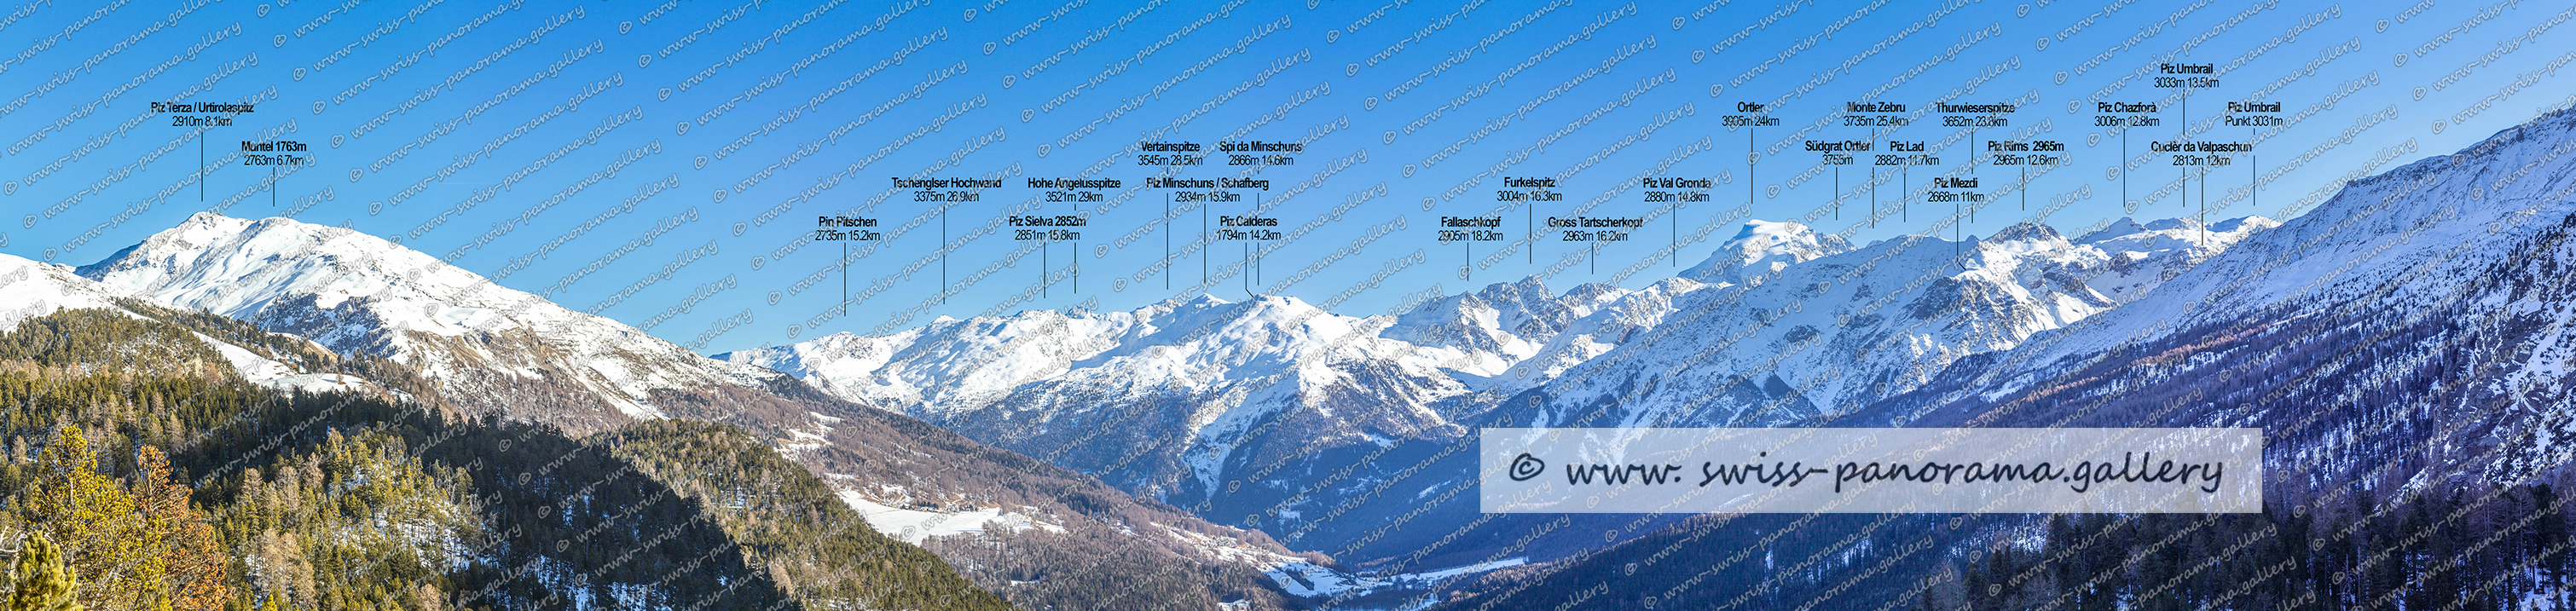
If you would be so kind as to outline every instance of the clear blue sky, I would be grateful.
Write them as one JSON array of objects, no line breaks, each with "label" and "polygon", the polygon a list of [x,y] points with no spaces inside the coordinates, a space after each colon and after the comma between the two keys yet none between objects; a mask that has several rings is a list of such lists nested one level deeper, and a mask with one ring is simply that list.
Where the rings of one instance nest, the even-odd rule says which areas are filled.
[{"label": "clear blue sky", "polygon": [[[1698,262],[1745,218],[1799,219],[1862,242],[1908,233],[1983,235],[2089,189],[2041,220],[2070,232],[2119,217],[2296,215],[2342,180],[2458,148],[2576,98],[2576,85],[2552,75],[2576,45],[2563,5],[2070,2],[1635,4],[1346,0],[1225,4],[1107,0],[887,3],[374,1],[226,2],[191,5],[138,2],[10,4],[0,19],[0,205],[5,253],[74,265],[92,262],[202,210],[348,226],[401,242],[492,278],[714,352],[1033,308],[1129,309],[1180,295],[1287,294],[1353,314],[1381,313],[1435,287],[1448,294],[1540,273],[1558,290],[1594,280],[1638,287]],[[1258,204],[1287,239],[1265,242],[1256,283],[1232,271],[1252,246],[1222,240],[1197,253],[1203,216],[1251,215]],[[1537,218],[1581,215],[1649,219],[1621,243],[1575,244],[1542,227],[1533,253],[1516,245]],[[1157,177],[1268,180],[1236,202],[1177,203],[1168,231]],[[303,166],[216,165],[199,184],[200,132],[205,160],[217,163],[266,130],[309,145]],[[2067,161],[2014,190],[2021,168],[1991,164],[1986,140],[2060,140]],[[1921,141],[1940,164],[1914,167],[1879,190],[1885,215],[1872,223],[1865,185],[1887,140]],[[2097,102],[2157,102],[2160,126],[2129,129],[2127,192],[2143,210],[2123,209],[2120,131],[2095,125]],[[944,305],[939,207],[892,178],[1006,177],[947,209]],[[2174,140],[2259,143],[2198,180],[2149,145]],[[845,276],[839,243],[805,241],[822,215],[871,217],[891,240],[855,243]],[[258,105],[221,128],[178,127],[151,102],[248,101]],[[1970,221],[1922,194],[1936,176],[1973,174],[1992,201]],[[1032,249],[1006,221],[1011,214],[1086,216],[1079,239]],[[1220,141],[1304,142],[1292,166],[1230,167]],[[1639,175],[1714,180],[1706,198],[1669,211],[1634,183]],[[1031,178],[1119,179],[1099,202],[1049,201]],[[2000,127],[1948,127],[1934,103],[2018,105]],[[1441,216],[1500,216],[1500,242],[1441,243]],[[1147,140],[1198,143],[1208,165],[1177,168],[1136,165]],[[1497,201],[1506,177],[1557,177],[1561,202]],[[1835,177],[1806,140],[1876,142]],[[2229,125],[2227,101],[2280,103],[2279,128]],[[1906,104],[1908,113],[1846,114],[1846,101]],[[1900,130],[1845,125],[1846,116],[1908,117]],[[2187,102],[2155,77],[2206,77]],[[1777,125],[1729,127],[1749,102]],[[2166,64],[2210,64],[2211,74],[2163,74]],[[2242,197],[2256,170],[2266,174],[2258,205]]]}]

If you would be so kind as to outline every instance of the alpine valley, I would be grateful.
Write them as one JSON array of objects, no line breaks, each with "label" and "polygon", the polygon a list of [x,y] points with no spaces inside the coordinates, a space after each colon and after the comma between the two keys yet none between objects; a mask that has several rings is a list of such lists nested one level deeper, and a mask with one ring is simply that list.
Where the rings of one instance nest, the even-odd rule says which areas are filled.
[{"label": "alpine valley", "polygon": [[[1218,522],[1262,530],[1292,549],[1324,553],[1356,574],[1324,606],[1591,609],[1680,608],[2336,608],[2404,597],[2407,608],[2501,608],[2559,592],[2565,508],[2555,502],[2569,463],[2567,268],[2576,209],[2576,115],[2562,109],[2464,150],[2361,179],[2286,224],[2260,217],[2115,222],[2071,235],[2031,222],[1956,241],[1916,235],[1862,245],[1791,222],[1750,222],[1701,264],[1636,290],[1586,283],[1558,293],[1537,277],[1442,297],[1390,316],[1349,316],[1287,297],[1177,299],[1126,312],[1027,311],[1011,317],[942,320],[888,336],[839,335],[716,357],[787,373],[839,398],[903,412],[985,443],[1045,460]],[[1473,433],[1478,427],[1822,426],[2234,426],[2266,429],[2266,513],[2222,517],[1478,514]],[[1357,585],[1438,574],[1395,598]]]},{"label": "alpine valley", "polygon": [[[1857,247],[1795,223],[1753,222],[1688,273],[1634,291],[1588,283],[1558,294],[1534,278],[1436,299],[1395,316],[1352,317],[1319,310],[1296,298],[1267,296],[1238,303],[1205,296],[1109,314],[1029,311],[1009,318],[947,319],[889,337],[834,335],[794,345],[716,355],[725,360],[786,372],[840,398],[901,411],[990,444],[1053,462],[1212,519],[1264,530],[1295,548],[1324,552],[1357,568],[1399,574],[1516,560],[1545,561],[1600,544],[1589,534],[1504,550],[1530,527],[1520,519],[1475,514],[1473,431],[1478,426],[1776,426],[1913,390],[1958,359],[2012,348],[2029,337],[2111,310],[2274,223],[2256,216],[2203,226],[2192,221],[2122,222],[2071,240],[2043,225],[2017,224],[1986,238],[1957,242],[1914,236]],[[1446,525],[1478,525],[1461,537]]]},{"label": "alpine valley", "polygon": [[[0,405],[10,409],[0,525],[56,545],[72,573],[114,581],[81,593],[90,608],[981,609],[2101,609],[2522,608],[2565,599],[2570,401],[2576,293],[2576,115],[2562,110],[2458,152],[2361,179],[2295,218],[2127,220],[2069,233],[2031,221],[1956,240],[1914,235],[1863,244],[1793,222],[1750,221],[1702,262],[1636,289],[1523,278],[1369,317],[1333,312],[1289,296],[1175,298],[1126,312],[1034,310],[707,356],[347,228],[204,214],[78,269],[0,255]],[[1503,427],[2055,426],[2264,428],[2266,512],[2204,516],[1480,514],[1477,509],[1476,430]]]}]

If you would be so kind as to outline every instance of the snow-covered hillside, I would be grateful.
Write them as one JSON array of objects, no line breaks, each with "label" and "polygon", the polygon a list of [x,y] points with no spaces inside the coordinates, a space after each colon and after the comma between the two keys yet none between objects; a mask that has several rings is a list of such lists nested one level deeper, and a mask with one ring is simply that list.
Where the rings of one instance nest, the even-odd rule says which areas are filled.
[{"label": "snow-covered hillside", "polygon": [[1968,355],[2011,349],[2029,336],[2117,308],[2192,265],[2276,223],[2251,216],[2204,226],[2191,221],[2120,222],[2073,241],[2042,225],[2018,225],[1962,244],[1914,235],[1858,247],[1795,223],[1753,221],[1688,273],[1632,290],[1587,283],[1558,294],[1535,277],[1434,299],[1394,317],[1343,317],[1282,296],[1235,303],[1209,296],[1108,313],[1030,311],[999,318],[949,319],[879,338],[839,333],[797,344],[716,355],[789,373],[835,395],[916,416],[983,441],[1056,463],[1209,516],[1239,517],[1246,508],[1287,520],[1273,530],[1333,540],[1374,528],[1386,517],[1359,510],[1322,525],[1291,517],[1330,513],[1329,493],[1396,485],[1428,495],[1455,488],[1462,471],[1407,467],[1437,454],[1436,447],[1395,449],[1407,442],[1445,443],[1475,426],[1548,424],[1701,426],[1776,423],[1839,410],[1916,387],[1946,364]]},{"label": "snow-covered hillside", "polygon": [[[822,478],[839,500],[899,539],[937,549],[959,565],[1101,555],[1114,546],[1131,551],[1116,570],[1158,574],[1201,573],[1211,581],[1174,587],[1239,591],[1261,580],[1259,572],[1229,567],[1235,562],[1150,533],[1129,532],[1123,524],[1144,520],[1200,535],[1234,537],[1242,547],[1273,555],[1287,552],[1264,537],[1137,501],[1095,480],[989,447],[905,416],[868,408],[864,402],[904,394],[856,394],[857,401],[837,400],[771,368],[704,357],[611,319],[579,313],[370,235],[279,218],[253,221],[202,213],[97,263],[76,269],[33,266],[21,276],[51,278],[73,288],[23,292],[26,302],[96,304],[121,294],[192,317],[199,311],[310,338],[333,354],[382,357],[418,373],[446,404],[557,426],[576,435],[612,432],[644,420],[667,418],[733,423]],[[1171,367],[1244,374],[1247,364],[1267,358],[1293,370],[1299,344],[1275,344],[1262,335],[1218,337],[1205,345],[1266,348],[1243,353],[1180,355]],[[959,376],[908,381],[935,398],[976,396],[970,382],[996,374],[963,360],[986,348],[1035,346],[1006,337],[998,344],[961,346],[967,352],[933,355]],[[244,351],[223,350],[246,375],[268,376],[273,386],[324,389],[347,380],[303,371]],[[996,573],[976,572],[979,585],[1042,601],[1079,596],[1083,581],[1009,585]],[[1267,327],[1248,321],[1243,333],[1337,333],[1338,317],[1308,323],[1279,320]],[[1004,367],[1042,367],[1060,354],[996,361]],[[823,385],[836,381],[789,362],[775,362]],[[1183,316],[1214,315],[1204,308],[1170,308]],[[1034,378],[1038,373],[1014,372],[1002,379]]]},{"label": "snow-covered hillside", "polygon": [[[0,330],[14,329],[25,320],[66,310],[95,309],[138,318],[150,318],[118,303],[117,299],[143,296],[79,276],[72,267],[39,262],[0,253]],[[370,382],[344,373],[317,370],[269,358],[260,352],[198,333],[196,337],[217,351],[243,380],[259,385],[284,390],[326,391],[333,390],[357,391],[382,390]]]},{"label": "snow-covered hillside", "polygon": [[1743,225],[1739,232],[1703,262],[1681,273],[1680,277],[1711,283],[1743,284],[1747,279],[1781,270],[1798,263],[1851,251],[1852,247],[1841,236],[1817,233],[1801,223],[1752,220]]},{"label": "snow-covered hillside", "polygon": [[[1951,375],[1949,382],[1874,408],[1864,420],[1954,422],[2007,403],[2022,417],[2082,417],[2124,426],[2219,422],[2288,422],[2266,441],[2282,443],[2313,470],[2362,469],[2413,451],[2373,447],[2422,443],[2416,434],[2392,434],[2386,427],[2435,422],[2474,438],[2441,441],[2458,446],[2424,459],[2429,465],[2515,477],[2570,460],[2570,415],[2566,409],[2576,324],[2567,270],[2576,264],[2576,242],[2568,238],[2576,201],[2576,158],[2563,154],[2576,139],[2576,114],[2562,110],[2500,133],[2457,153],[2425,159],[2353,182],[2310,214],[2242,241],[2124,307],[2030,339],[2025,347]],[[2172,396],[2196,397],[2156,416],[2166,424],[2119,421],[2138,411],[2131,403]],[[2512,439],[2532,436],[2484,457],[2472,449]],[[2311,475],[2298,481],[2337,481],[2337,475]]]},{"label": "snow-covered hillside", "polygon": [[[1026,312],[1009,318],[943,319],[926,327],[880,339],[840,334],[790,346],[717,355],[721,358],[801,375],[829,393],[914,415],[992,443],[1141,488],[1211,490],[1232,450],[1293,429],[1301,442],[1324,443],[1456,433],[1432,404],[1471,390],[1442,368],[1469,353],[1463,349],[1422,347],[1380,336],[1391,319],[1347,317],[1323,311],[1292,297],[1266,297],[1238,303],[1204,295],[1189,301],[1169,301],[1128,312],[1092,313]],[[1291,429],[1261,426],[1284,414],[1300,419]]]},{"label": "snow-covered hillside", "polygon": [[[2087,321],[2059,337],[2042,338],[2048,349],[2017,356],[2015,361],[2053,368],[2060,359],[2092,355],[2205,325],[2286,311],[2315,311],[2361,299],[2424,306],[2449,296],[2465,281],[2458,270],[2510,258],[2515,244],[2549,228],[2576,208],[2576,156],[2566,155],[2567,142],[2576,141],[2576,114],[2562,110],[2497,134],[2457,153],[2424,159],[2352,183],[2317,209],[2273,230],[2261,232],[2168,282],[2165,289],[2120,313]],[[2447,268],[2455,273],[2426,273]]]},{"label": "snow-covered hillside", "polygon": [[406,363],[450,389],[451,400],[497,410],[494,398],[506,390],[559,396],[553,410],[520,409],[518,415],[554,421],[576,431],[596,430],[630,419],[668,416],[656,391],[700,391],[720,387],[756,388],[776,373],[704,357],[610,319],[572,311],[534,295],[495,284],[481,276],[364,233],[281,218],[253,221],[203,213],[77,272],[102,284],[176,307],[201,310],[250,322],[268,330],[305,336],[342,355],[373,354]]},{"label": "snow-covered hillside", "polygon": [[50,314],[65,309],[104,309],[127,313],[113,302],[116,297],[133,295],[117,293],[111,288],[78,276],[71,267],[39,262],[7,254],[0,254],[0,329],[12,329],[26,319]]}]

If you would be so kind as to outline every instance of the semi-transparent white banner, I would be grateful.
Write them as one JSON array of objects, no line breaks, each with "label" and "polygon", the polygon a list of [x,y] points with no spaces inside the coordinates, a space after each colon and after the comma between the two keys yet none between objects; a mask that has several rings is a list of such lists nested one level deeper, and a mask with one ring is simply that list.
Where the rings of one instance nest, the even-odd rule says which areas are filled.
[{"label": "semi-transparent white banner", "polygon": [[1717,429],[1608,428],[1487,428],[1481,430],[1481,510],[1490,513],[1894,513],[2252,513],[2262,508],[2260,428],[1751,428]]}]

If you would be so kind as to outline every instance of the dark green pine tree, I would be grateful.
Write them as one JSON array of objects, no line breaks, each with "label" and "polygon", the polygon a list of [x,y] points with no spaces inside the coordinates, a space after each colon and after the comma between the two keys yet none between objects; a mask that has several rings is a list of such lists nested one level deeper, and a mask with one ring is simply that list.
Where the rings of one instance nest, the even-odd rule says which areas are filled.
[{"label": "dark green pine tree", "polygon": [[[2557,504],[2557,494],[2548,483],[2539,483],[2530,486],[2531,505],[2538,514],[2531,528],[2532,541],[2526,554],[2534,557],[2546,552],[2551,546],[2568,540],[2569,536],[2567,520]],[[2538,566],[2551,589],[2560,591],[2562,596],[2566,588],[2567,552],[2563,551],[2539,561]]]},{"label": "dark green pine tree", "polygon": [[[2320,584],[2316,583],[2312,570],[2317,564],[2309,546],[2314,520],[2313,512],[2287,511],[2274,514],[2279,522],[2281,535],[2274,540],[2272,557],[2288,561],[2287,568],[2259,593],[2263,602],[2258,608],[2277,609],[2296,609],[2322,608],[2317,602],[2323,595]],[[2299,600],[2313,601],[2292,607],[2288,603]]]},{"label": "dark green pine tree", "polygon": [[2092,592],[2084,583],[2091,578],[2092,567],[2085,566],[2080,556],[2068,552],[2081,544],[2086,537],[2086,532],[2065,514],[2055,514],[2049,519],[2047,541],[2040,555],[2047,563],[2057,587],[2066,590],[2071,609],[2083,609]]},{"label": "dark green pine tree", "polygon": [[1997,597],[1989,594],[1990,588],[1994,583],[1991,567],[1987,563],[1969,562],[1965,568],[1963,581],[1964,591],[1962,606],[1965,611],[1997,611]]},{"label": "dark green pine tree", "polygon": [[2120,593],[2129,580],[2103,575],[2125,562],[2127,550],[2135,549],[2131,540],[2137,532],[2135,528],[2120,526],[2116,519],[2100,516],[2090,516],[2083,519],[2091,525],[2083,531],[2087,536],[2115,528],[2091,545],[2079,551],[2074,558],[2082,568],[2079,572],[2083,577],[2076,584],[2092,583],[2092,591],[2080,601],[2077,611],[2114,611],[2118,605]]},{"label": "dark green pine tree", "polygon": [[2010,604],[2014,594],[2010,579],[2019,573],[2019,567],[2010,547],[2000,547],[1989,552],[1983,569],[1984,579],[1971,582],[1976,584],[1970,598],[1972,611],[2012,611]]},{"label": "dark green pine tree", "polygon": [[18,557],[8,604],[9,611],[79,611],[83,609],[74,600],[77,583],[67,567],[59,548],[41,534],[30,534]]},{"label": "dark green pine tree", "polygon": [[[2188,607],[2182,603],[2180,598],[2184,593],[2168,586],[2178,577],[2186,564],[2188,539],[2183,539],[2143,552],[2143,559],[2138,566],[2135,584],[2139,590],[2156,590],[2156,595],[2137,602],[2136,608],[2146,611],[2182,611]],[[2145,539],[2156,533],[2170,533],[2183,525],[2177,520],[2168,519],[2169,515],[2153,515],[2142,519],[2139,523],[2153,525],[2146,529],[2141,538]]]},{"label": "dark green pine tree", "polygon": [[2402,525],[2406,524],[2411,510],[2401,501],[2393,499],[2387,502],[2401,503],[2395,514],[2372,520],[2370,543],[2358,550],[2365,557],[2379,549],[2389,556],[2367,568],[2369,577],[2363,588],[2356,593],[2361,601],[2373,601],[2391,593],[2399,593],[2409,575],[2406,565],[2412,555],[2407,546],[2402,545]]},{"label": "dark green pine tree", "polygon": [[2432,580],[2425,578],[2450,574],[2447,570],[2437,572],[2432,569],[2453,559],[2444,553],[2451,547],[2451,535],[2434,529],[2435,509],[2431,492],[2415,495],[2397,531],[2401,541],[2411,542],[2404,550],[2406,562],[2397,563],[2405,569],[2403,575],[2396,575],[2393,581],[2408,609],[2438,609],[2446,607],[2453,598],[2452,592],[2434,589]]}]

